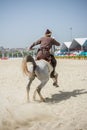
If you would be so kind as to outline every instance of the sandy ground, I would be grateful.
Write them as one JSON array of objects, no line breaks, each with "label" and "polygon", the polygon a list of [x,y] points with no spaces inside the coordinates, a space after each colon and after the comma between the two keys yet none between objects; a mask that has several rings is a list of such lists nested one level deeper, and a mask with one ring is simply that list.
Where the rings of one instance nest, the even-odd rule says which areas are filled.
[{"label": "sandy ground", "polygon": [[[27,104],[26,95],[26,86],[28,82],[28,78],[22,74],[21,67],[21,59],[10,59],[8,60],[0,60],[0,130],[87,130],[87,60],[77,60],[59,59],[58,58],[57,63],[58,61],[56,70],[59,74],[59,88],[55,88],[52,84],[52,80],[50,79],[48,83],[46,85],[42,90],[42,95],[46,98],[46,102],[44,103],[36,101],[36,102],[32,100],[33,93],[39,82],[36,78],[31,86],[30,97],[31,102]],[[39,98],[37,95],[37,100],[39,100]]]}]

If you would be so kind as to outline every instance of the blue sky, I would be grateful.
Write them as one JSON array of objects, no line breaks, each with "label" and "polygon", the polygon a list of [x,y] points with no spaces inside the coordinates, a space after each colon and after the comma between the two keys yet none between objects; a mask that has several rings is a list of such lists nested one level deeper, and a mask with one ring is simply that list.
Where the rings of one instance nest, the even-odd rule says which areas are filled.
[{"label": "blue sky", "polygon": [[87,37],[87,0],[0,0],[0,46],[2,46],[6,48],[18,48],[30,46],[32,43],[44,35],[45,31],[47,28],[51,30],[53,32],[52,36],[61,43],[66,41],[70,41],[71,39],[71,32],[70,28],[72,27],[72,38],[83,37]]}]

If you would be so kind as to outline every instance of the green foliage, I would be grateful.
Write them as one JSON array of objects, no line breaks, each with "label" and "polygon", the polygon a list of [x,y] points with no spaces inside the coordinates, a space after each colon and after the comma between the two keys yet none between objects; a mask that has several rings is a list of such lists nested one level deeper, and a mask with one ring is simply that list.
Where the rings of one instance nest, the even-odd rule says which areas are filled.
[{"label": "green foliage", "polygon": [[87,61],[87,56],[55,56],[56,58],[63,59],[86,59]]}]

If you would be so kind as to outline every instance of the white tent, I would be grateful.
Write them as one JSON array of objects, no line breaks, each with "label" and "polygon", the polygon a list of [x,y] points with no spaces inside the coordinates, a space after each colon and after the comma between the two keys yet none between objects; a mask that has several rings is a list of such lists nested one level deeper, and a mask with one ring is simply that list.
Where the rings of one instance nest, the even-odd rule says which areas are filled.
[{"label": "white tent", "polygon": [[84,44],[87,39],[87,38],[75,38],[74,40],[78,42],[81,46]]},{"label": "white tent", "polygon": [[83,48],[86,52],[87,50],[87,40],[86,40],[83,45]]},{"label": "white tent", "polygon": [[69,48],[72,42],[65,42],[61,45],[60,49],[63,51],[65,51],[69,50]]},{"label": "white tent", "polygon": [[[77,38],[73,39],[73,40],[70,46],[70,50],[83,50],[83,45],[84,47],[86,40],[87,42],[87,38]],[[87,46],[87,45],[86,44],[86,46]]]}]

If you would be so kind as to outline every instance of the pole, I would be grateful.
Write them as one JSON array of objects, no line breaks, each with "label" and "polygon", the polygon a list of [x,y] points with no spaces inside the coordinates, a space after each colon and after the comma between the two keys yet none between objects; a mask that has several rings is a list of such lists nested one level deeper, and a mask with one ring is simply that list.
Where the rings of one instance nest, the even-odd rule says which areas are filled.
[{"label": "pole", "polygon": [[71,37],[70,35],[71,38],[71,42],[72,40],[72,27],[70,27],[70,31]]}]

